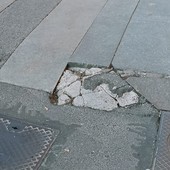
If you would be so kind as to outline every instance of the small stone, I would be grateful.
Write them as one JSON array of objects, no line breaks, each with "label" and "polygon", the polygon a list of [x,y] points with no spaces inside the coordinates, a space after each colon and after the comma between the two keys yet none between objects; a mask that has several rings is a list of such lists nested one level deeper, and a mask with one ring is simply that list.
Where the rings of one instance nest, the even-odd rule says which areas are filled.
[{"label": "small stone", "polygon": [[87,69],[85,72],[86,77],[87,76],[90,76],[95,75],[101,73],[102,69],[98,68],[90,68],[92,69]]},{"label": "small stone", "polygon": [[117,100],[120,106],[122,107],[130,105],[137,103],[138,103],[139,99],[138,100],[138,95],[133,91],[129,92],[124,93],[122,97],[118,97]]},{"label": "small stone", "polygon": [[50,110],[45,106],[46,107],[44,107],[46,111]]},{"label": "small stone", "polygon": [[117,88],[117,86],[113,86],[112,90],[116,90]]},{"label": "small stone", "polygon": [[67,147],[66,149],[65,147],[64,152],[69,153],[70,151]]},{"label": "small stone", "polygon": [[65,94],[63,94],[59,96],[58,101],[58,105],[63,105],[68,103],[72,100]]},{"label": "small stone", "polygon": [[60,90],[68,86],[72,83],[79,79],[79,76],[74,74],[69,70],[66,70],[61,78],[59,83],[57,87],[57,90]]},{"label": "small stone", "polygon": [[69,96],[73,98],[79,96],[80,95],[81,81],[77,80],[79,81],[77,81],[73,83],[69,86],[63,89],[63,93],[68,95]]}]

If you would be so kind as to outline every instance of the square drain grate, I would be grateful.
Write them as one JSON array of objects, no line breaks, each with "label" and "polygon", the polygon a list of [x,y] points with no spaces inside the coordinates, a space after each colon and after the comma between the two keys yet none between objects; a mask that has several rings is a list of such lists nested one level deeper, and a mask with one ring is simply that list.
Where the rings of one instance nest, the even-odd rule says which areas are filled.
[{"label": "square drain grate", "polygon": [[170,170],[170,112],[163,112],[161,118],[159,133],[159,135],[157,147],[156,159],[155,160],[154,170]]},{"label": "square drain grate", "polygon": [[21,121],[16,119],[10,119],[2,117],[0,117],[0,170],[34,170],[38,169],[43,159],[47,153],[51,146],[55,138],[55,135],[53,130],[49,128],[45,128],[27,123]]}]

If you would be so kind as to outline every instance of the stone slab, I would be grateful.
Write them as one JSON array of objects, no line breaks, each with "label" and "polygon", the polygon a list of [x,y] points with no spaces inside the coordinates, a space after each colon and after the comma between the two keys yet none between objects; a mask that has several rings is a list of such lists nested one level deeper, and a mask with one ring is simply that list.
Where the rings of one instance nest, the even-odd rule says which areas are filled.
[{"label": "stone slab", "polygon": [[169,106],[170,100],[170,79],[160,78],[142,78],[144,77],[139,78],[133,77],[131,77],[127,79],[128,83],[132,86],[142,95],[155,106],[159,109],[162,110],[170,110],[170,104]]},{"label": "stone slab", "polygon": [[145,21],[148,20],[146,21],[151,21],[151,20],[153,21],[164,20],[168,21],[170,16],[170,12],[169,8],[170,2],[166,0],[158,1],[160,0],[142,0],[139,5],[135,15],[134,15],[133,19],[137,19],[141,21],[141,20]]},{"label": "stone slab", "polygon": [[15,1],[16,0],[0,0],[0,12],[3,10]]},{"label": "stone slab", "polygon": [[93,21],[100,11],[105,4],[107,0],[85,0],[87,1],[75,0],[72,1],[68,0],[63,0],[50,14],[43,21],[23,42],[15,51],[0,71],[0,81],[8,83],[31,88],[44,90],[49,92],[53,90],[63,71],[67,64],[69,58],[79,43],[82,38],[89,28]]},{"label": "stone slab", "polygon": [[25,120],[54,129],[59,130],[59,133],[54,144],[47,157],[45,158],[40,170],[73,170],[77,169],[86,170],[114,170],[112,169],[121,170],[127,170],[127,166],[131,170],[142,169],[151,169],[153,158],[155,143],[157,132],[158,111],[149,104],[147,103],[129,108],[120,108],[111,112],[102,111],[85,108],[78,108],[71,106],[57,106],[51,105],[48,99],[48,94],[45,92],[36,90],[32,90],[11,85],[4,83],[0,83],[0,112],[7,116],[11,116]]},{"label": "stone slab", "polygon": [[132,19],[122,40],[119,47],[117,52],[113,60],[113,66],[117,69],[130,69],[142,71],[153,72],[157,73],[170,74],[170,67],[169,69],[170,60],[169,56],[170,54],[170,50],[169,46],[170,42],[169,36],[170,32],[169,28],[170,26],[170,21],[169,23],[170,16],[169,12],[166,13],[167,9],[170,4],[170,1],[160,1],[156,0],[156,1],[150,0],[152,1],[141,1]]},{"label": "stone slab", "polygon": [[156,158],[155,158],[153,170],[166,170],[170,169],[170,112],[163,112],[161,116],[161,118],[159,132],[157,143],[157,147]]},{"label": "stone slab", "polygon": [[0,14],[0,69],[14,51],[19,45],[39,24],[50,12],[54,7],[56,7],[61,0],[28,0],[17,0],[11,5],[3,11]]},{"label": "stone slab", "polygon": [[123,33],[130,18],[138,2],[138,0],[125,0],[127,1],[122,0],[116,1],[118,0],[109,0],[90,28],[80,44],[72,56],[71,55],[70,62],[73,63],[77,63],[94,65],[105,66],[109,66],[113,57],[115,51],[118,45]]}]

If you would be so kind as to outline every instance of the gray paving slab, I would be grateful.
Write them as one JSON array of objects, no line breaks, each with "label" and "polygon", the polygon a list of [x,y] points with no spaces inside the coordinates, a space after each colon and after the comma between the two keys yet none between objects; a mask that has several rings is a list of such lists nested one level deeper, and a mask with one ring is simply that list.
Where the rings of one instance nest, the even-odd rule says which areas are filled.
[{"label": "gray paving slab", "polygon": [[41,21],[48,15],[53,8],[57,6],[57,4],[62,0],[28,0],[30,1],[24,0],[17,0],[11,5],[3,11],[0,14],[0,69],[3,65],[18,46],[28,35],[36,26],[38,26]]},{"label": "gray paving slab", "polygon": [[3,10],[15,1],[16,0],[0,0],[0,12]]},{"label": "gray paving slab", "polygon": [[154,163],[153,170],[166,170],[170,169],[170,156],[169,158],[170,152],[170,112],[162,112],[160,124],[159,133],[157,143],[157,150],[155,159]]},{"label": "gray paving slab", "polygon": [[170,104],[169,106],[170,100],[170,79],[160,78],[146,78],[142,77],[138,78],[134,77],[131,77],[127,79],[128,83],[132,86],[142,95],[147,99],[154,105],[159,109],[162,110],[170,110]]},{"label": "gray paving slab", "polygon": [[113,57],[115,51],[119,43],[123,33],[136,6],[138,2],[138,0],[125,0],[127,1],[119,0],[120,1],[114,0],[109,0],[105,6],[102,11],[98,16],[78,47],[70,59],[70,62],[75,63],[87,64],[103,66],[109,66]]},{"label": "gray paving slab", "polygon": [[116,109],[111,112],[107,112],[85,108],[81,108],[70,106],[55,106],[50,104],[48,98],[48,94],[41,91],[33,90],[11,85],[4,83],[0,83],[0,114],[26,120],[28,122],[58,130],[59,133],[53,146],[40,168],[42,170],[89,170],[114,170],[112,169],[121,170],[137,170],[150,169],[152,165],[155,143],[157,132],[158,111],[151,106],[150,104],[146,103],[125,109],[126,108]]},{"label": "gray paving slab", "polygon": [[146,21],[146,20],[149,21],[156,21],[161,20],[168,21],[170,16],[169,5],[169,1],[165,0],[160,1],[158,0],[142,0],[136,12],[136,15],[133,16],[133,19],[137,19],[141,21],[141,20]]},{"label": "gray paving slab", "polygon": [[170,20],[170,12],[168,11],[168,7],[170,3],[169,1],[157,1],[159,0],[153,1],[154,0],[148,1],[145,0],[140,2],[138,7],[131,21],[123,38],[116,54],[113,60],[113,67],[121,69],[131,69],[143,71],[153,72],[166,74],[170,74],[170,69],[169,67],[170,61],[169,57],[170,53],[169,43],[170,43],[169,37],[170,31],[169,29],[170,25],[169,18]]},{"label": "gray paving slab", "polygon": [[44,90],[49,92],[53,90],[63,71],[66,65],[67,65],[68,59],[71,55],[84,35],[87,31],[95,18],[105,4],[107,0],[85,0],[87,1],[75,0],[72,1],[68,0],[63,0],[46,18],[23,42],[15,51],[7,62],[0,71],[0,81],[9,83],[21,86]]}]

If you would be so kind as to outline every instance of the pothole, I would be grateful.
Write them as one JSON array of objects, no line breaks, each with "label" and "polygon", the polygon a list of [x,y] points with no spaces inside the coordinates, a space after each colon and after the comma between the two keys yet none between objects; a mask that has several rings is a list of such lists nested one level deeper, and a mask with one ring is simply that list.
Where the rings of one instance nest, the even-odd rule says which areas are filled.
[{"label": "pothole", "polygon": [[112,69],[92,68],[89,69],[85,68],[72,67],[66,70],[65,70],[56,88],[57,104],[59,105],[72,104],[73,106],[86,107],[102,110],[109,111],[119,107],[125,107],[139,103],[139,99],[140,97],[131,86],[130,86],[115,73]]}]

